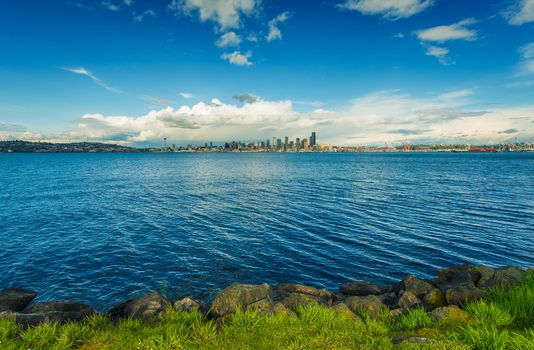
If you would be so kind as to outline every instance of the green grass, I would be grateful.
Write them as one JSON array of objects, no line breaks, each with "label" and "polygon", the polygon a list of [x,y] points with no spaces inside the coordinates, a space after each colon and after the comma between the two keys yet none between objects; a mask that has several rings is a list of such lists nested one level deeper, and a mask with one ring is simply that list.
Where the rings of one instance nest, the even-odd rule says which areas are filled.
[{"label": "green grass", "polygon": [[[364,314],[360,319],[317,304],[309,304],[305,307],[295,306],[294,313],[265,315],[257,311],[239,312],[222,320],[209,320],[199,312],[185,313],[169,308],[160,318],[148,321],[129,319],[113,322],[103,315],[93,315],[81,323],[58,324],[49,323],[26,329],[18,326],[13,319],[0,319],[0,349],[12,350],[25,349],[39,350],[50,349],[56,350],[73,349],[93,350],[100,349],[156,350],[163,349],[251,349],[255,350],[288,349],[434,349],[468,350],[534,349],[534,274],[530,272],[523,284],[507,291],[499,289],[490,291],[486,299],[468,304],[464,310],[470,315],[465,321],[452,325],[433,322],[423,308],[414,309],[400,318],[393,318],[386,309],[373,317]],[[400,335],[432,338],[439,341],[433,344],[415,344],[405,343],[393,345],[392,338]]]}]

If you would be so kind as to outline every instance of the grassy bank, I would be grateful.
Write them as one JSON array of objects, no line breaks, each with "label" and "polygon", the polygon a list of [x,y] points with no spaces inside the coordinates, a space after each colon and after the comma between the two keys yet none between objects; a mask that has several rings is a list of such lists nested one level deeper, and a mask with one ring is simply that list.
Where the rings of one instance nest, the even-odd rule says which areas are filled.
[{"label": "grassy bank", "polygon": [[[23,329],[11,319],[0,319],[0,349],[241,349],[445,349],[534,349],[534,273],[529,272],[521,285],[508,290],[492,289],[485,299],[467,304],[464,310],[439,322],[434,321],[423,309],[413,309],[406,315],[396,318],[386,311],[374,318],[333,309],[314,304],[295,308],[294,313],[283,313],[263,315],[256,311],[238,313],[219,321],[208,320],[199,312],[186,313],[170,309],[160,318],[145,322],[131,319],[127,319],[114,323],[102,315],[94,315],[82,323],[73,323],[62,325],[46,323],[33,328]],[[420,337],[419,341],[433,341],[428,344],[412,343],[418,339],[409,339],[397,345],[392,344],[395,337]]]}]

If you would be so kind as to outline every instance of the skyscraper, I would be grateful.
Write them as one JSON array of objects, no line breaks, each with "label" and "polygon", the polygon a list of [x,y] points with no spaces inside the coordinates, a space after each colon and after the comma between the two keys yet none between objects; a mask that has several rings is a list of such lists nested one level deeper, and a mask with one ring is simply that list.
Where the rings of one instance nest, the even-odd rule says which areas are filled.
[{"label": "skyscraper", "polygon": [[310,146],[312,147],[316,145],[316,132],[312,132],[310,139]]}]

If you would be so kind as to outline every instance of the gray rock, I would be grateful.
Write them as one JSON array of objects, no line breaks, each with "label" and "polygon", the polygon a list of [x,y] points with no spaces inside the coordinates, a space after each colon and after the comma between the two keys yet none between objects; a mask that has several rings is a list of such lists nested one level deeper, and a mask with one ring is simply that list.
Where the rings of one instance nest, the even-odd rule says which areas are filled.
[{"label": "gray rock", "polygon": [[358,281],[354,282],[344,283],[340,288],[340,293],[347,295],[358,296],[377,295],[382,294],[388,292],[387,288],[385,287],[372,284],[366,281]]},{"label": "gray rock", "polygon": [[390,315],[394,318],[399,318],[402,316],[406,315],[409,311],[410,310],[399,308],[391,310],[390,311]]},{"label": "gray rock", "polygon": [[241,284],[233,284],[226,288],[220,293],[217,296],[211,305],[210,314],[215,317],[222,317],[235,312],[238,310],[245,310],[249,305],[254,304],[262,300],[272,304],[272,290],[270,286],[266,284],[257,285]]},{"label": "gray rock", "polygon": [[369,295],[367,296],[352,296],[345,299],[344,303],[348,306],[350,310],[357,314],[362,313],[366,313],[371,316],[377,315],[382,309],[386,308],[386,305],[375,295]]},{"label": "gray rock", "polygon": [[410,336],[412,337],[406,336],[399,336],[392,339],[393,344],[398,345],[402,343],[426,344],[434,344],[439,342],[438,340],[430,338],[422,337],[418,337]]},{"label": "gray rock", "polygon": [[396,305],[397,308],[408,309],[419,307],[424,305],[423,304],[419,298],[414,294],[412,292],[406,291],[401,291],[398,299]]},{"label": "gray rock", "polygon": [[328,290],[324,289],[319,289],[312,287],[304,285],[291,283],[283,283],[285,284],[280,284],[275,287],[275,293],[280,293],[299,294],[306,295],[323,299],[332,299],[332,294]]},{"label": "gray rock", "polygon": [[37,293],[35,291],[19,289],[15,288],[7,288],[0,291],[0,312],[5,311],[19,311],[23,310],[26,306],[30,304],[32,300],[36,297]]},{"label": "gray rock", "polygon": [[128,318],[147,319],[159,316],[169,307],[171,306],[171,302],[165,297],[158,292],[152,292],[137,299],[129,300],[117,306],[108,312],[109,316],[113,319],[124,318]]},{"label": "gray rock", "polygon": [[176,301],[175,301],[173,305],[175,309],[185,312],[201,311],[202,307],[201,303],[196,301],[190,297],[185,297],[181,299]]},{"label": "gray rock", "polygon": [[490,288],[488,285],[488,281],[492,278],[495,273],[495,270],[491,268],[484,266],[481,266],[477,267],[477,268],[480,273],[481,273],[481,277],[477,284],[476,284],[478,288]]},{"label": "gray rock", "polygon": [[411,275],[409,276],[408,276],[403,280],[404,290],[408,291],[414,294],[415,296],[420,297],[429,292],[434,288],[431,284],[420,279],[412,275]]},{"label": "gray rock", "polygon": [[428,313],[428,314],[434,321],[439,322],[458,322],[458,321],[462,322],[467,321],[469,317],[467,313],[456,306],[452,305],[450,306],[440,307],[435,309]]},{"label": "gray rock", "polygon": [[481,287],[486,288],[499,287],[506,288],[510,288],[520,284],[523,278],[525,271],[515,267],[504,267],[506,268],[497,269],[495,272]]},{"label": "gray rock", "polygon": [[349,307],[344,302],[340,302],[333,305],[332,308],[334,310],[340,315],[347,318],[355,321],[362,322],[362,319],[351,311]]}]

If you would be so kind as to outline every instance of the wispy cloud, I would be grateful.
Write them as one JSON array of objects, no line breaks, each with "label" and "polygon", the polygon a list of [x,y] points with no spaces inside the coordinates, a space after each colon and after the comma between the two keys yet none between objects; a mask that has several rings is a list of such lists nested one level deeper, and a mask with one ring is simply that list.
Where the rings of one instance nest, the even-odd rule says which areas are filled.
[{"label": "wispy cloud", "polygon": [[476,20],[469,18],[450,25],[442,25],[422,30],[416,31],[416,34],[420,41],[437,42],[443,43],[447,41],[456,40],[463,40],[472,41],[477,39],[477,31],[467,27],[476,23]]},{"label": "wispy cloud", "polygon": [[145,11],[138,15],[135,15],[134,13],[133,18],[134,22],[138,23],[144,21],[146,18],[151,17],[155,17],[157,16],[155,12],[151,9],[149,9]]},{"label": "wispy cloud", "polygon": [[190,99],[194,98],[194,95],[191,93],[185,92],[181,92],[179,93],[181,97],[188,99]]},{"label": "wispy cloud", "polygon": [[99,86],[109,91],[116,93],[121,93],[124,92],[120,90],[110,86],[105,83],[99,78],[89,71],[87,70],[83,67],[76,68],[62,67],[61,69],[72,73],[85,76],[89,78],[95,83]]},{"label": "wispy cloud", "polygon": [[289,19],[290,15],[290,13],[286,11],[269,21],[268,25],[269,29],[269,31],[265,39],[269,42],[282,39],[282,33],[278,26],[280,24],[285,22]]},{"label": "wispy cloud", "polygon": [[449,49],[445,47],[441,46],[430,45],[430,43],[438,43],[442,44],[446,42],[456,40],[473,41],[478,38],[478,32],[475,30],[468,27],[476,23],[476,19],[469,18],[450,25],[442,25],[416,31],[415,34],[422,44],[426,49],[425,55],[436,57],[441,65],[452,65],[456,63],[449,58]]},{"label": "wispy cloud", "polygon": [[144,96],[140,98],[151,103],[151,105],[156,106],[170,106],[173,104],[172,101],[165,99],[157,97],[148,96]]},{"label": "wispy cloud", "polygon": [[110,11],[116,12],[121,10],[120,5],[117,4],[110,1],[102,1],[101,4],[103,7]]},{"label": "wispy cloud", "polygon": [[239,52],[241,51],[235,51],[232,53],[226,53],[222,54],[221,58],[228,61],[229,62],[234,65],[241,66],[250,66],[254,64],[248,59],[253,56],[252,55],[251,51],[244,53]]},{"label": "wispy cloud", "polygon": [[445,65],[452,65],[456,63],[448,57],[449,53],[449,49],[448,49],[444,47],[439,47],[430,45],[426,47],[426,50],[425,55],[435,57],[437,58],[440,64]]},{"label": "wispy cloud", "polygon": [[534,0],[515,0],[513,4],[502,13],[507,20],[510,25],[522,25],[527,23],[534,22]]},{"label": "wispy cloud", "polygon": [[384,18],[392,20],[397,20],[403,18],[407,18],[423,11],[432,5],[435,2],[432,0],[346,0],[345,2],[337,5],[339,7],[343,9],[357,11],[365,15],[380,15]]}]

